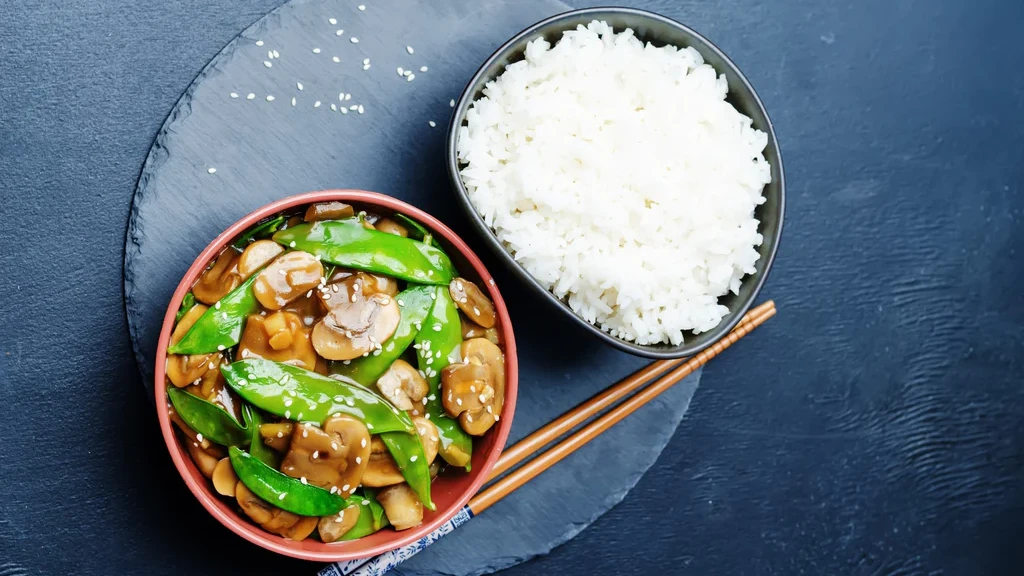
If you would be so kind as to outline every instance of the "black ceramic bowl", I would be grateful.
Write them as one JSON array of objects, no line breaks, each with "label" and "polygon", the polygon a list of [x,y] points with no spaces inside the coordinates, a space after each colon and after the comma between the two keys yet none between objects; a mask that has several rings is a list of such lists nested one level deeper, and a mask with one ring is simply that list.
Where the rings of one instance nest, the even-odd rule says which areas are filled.
[{"label": "black ceramic bowl", "polygon": [[[710,346],[733,328],[750,307],[765,281],[776,254],[783,224],[785,189],[782,159],[772,124],[758,96],[735,64],[711,42],[690,28],[660,15],[630,8],[604,7],[570,11],[539,22],[522,31],[503,45],[482,65],[468,84],[458,101],[447,135],[447,160],[449,176],[460,203],[475,227],[503,262],[540,296],[552,303],[578,324],[613,346],[630,353],[651,358],[676,358],[690,356]],[[618,32],[629,27],[640,40],[658,45],[670,44],[679,47],[693,47],[720,74],[725,74],[729,85],[728,101],[738,110],[753,120],[753,126],[769,135],[764,155],[771,167],[773,180],[764,190],[765,202],[756,209],[755,215],[760,222],[758,230],[763,236],[756,273],[743,278],[739,295],[728,294],[718,300],[731,310],[714,329],[700,334],[686,334],[682,345],[640,345],[614,337],[577,315],[568,305],[538,283],[509,253],[472,205],[460,175],[456,149],[459,128],[464,125],[467,112],[472,102],[481,97],[486,83],[501,75],[508,64],[522,60],[527,43],[541,36],[553,45],[561,38],[563,32],[589,23],[594,20],[604,20]]]}]

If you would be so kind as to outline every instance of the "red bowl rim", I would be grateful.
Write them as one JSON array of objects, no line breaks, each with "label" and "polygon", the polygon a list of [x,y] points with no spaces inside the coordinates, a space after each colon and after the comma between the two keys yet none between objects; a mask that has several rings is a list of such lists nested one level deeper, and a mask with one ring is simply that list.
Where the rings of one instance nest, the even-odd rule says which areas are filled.
[{"label": "red bowl rim", "polygon": [[[289,196],[261,207],[229,226],[200,253],[183,277],[172,297],[164,317],[156,351],[154,388],[157,415],[164,440],[176,468],[189,489],[207,511],[232,532],[265,549],[287,556],[308,560],[337,562],[371,557],[412,543],[434,531],[456,514],[484,484],[503,449],[511,428],[517,396],[518,368],[515,341],[507,308],[491,276],[479,258],[458,235],[431,215],[398,199],[374,192],[351,189],[328,189]],[[483,465],[475,468],[471,473],[476,475],[469,488],[447,509],[438,509],[433,519],[415,528],[395,533],[394,539],[372,546],[355,546],[356,540],[341,548],[336,545],[307,541],[295,542],[268,533],[250,523],[227,514],[218,506],[219,496],[214,495],[208,482],[201,476],[177,439],[166,410],[165,364],[167,347],[177,311],[184,296],[194,281],[218,252],[238,235],[261,219],[299,205],[334,200],[380,206],[412,217],[442,237],[466,259],[480,277],[494,304],[505,343],[506,365],[506,391],[503,418],[488,434],[497,434],[494,444]]]}]

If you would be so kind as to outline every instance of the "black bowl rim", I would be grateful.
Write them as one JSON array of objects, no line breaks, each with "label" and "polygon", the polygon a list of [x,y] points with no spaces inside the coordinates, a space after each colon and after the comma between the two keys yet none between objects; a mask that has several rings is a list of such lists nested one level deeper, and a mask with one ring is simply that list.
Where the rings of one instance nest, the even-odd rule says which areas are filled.
[{"label": "black bowl rim", "polygon": [[[572,10],[549,17],[526,28],[504,43],[482,63],[461,93],[449,123],[446,146],[446,156],[449,178],[462,208],[468,215],[472,224],[483,236],[490,247],[514,274],[544,296],[581,326],[615,348],[638,356],[656,359],[671,359],[692,356],[713,345],[736,326],[753,304],[767,279],[776,257],[783,228],[785,211],[785,181],[782,155],[771,119],[759,96],[741,70],[722,50],[701,34],[686,25],[659,14],[634,8],[607,6]],[[694,38],[691,46],[713,52],[742,84],[742,89],[748,92],[767,123],[768,145],[774,145],[778,161],[777,173],[772,176],[777,179],[779,194],[778,222],[771,249],[761,271],[755,273],[756,283],[748,298],[741,303],[731,319],[701,334],[705,341],[671,347],[663,345],[642,345],[617,338],[584,319],[525,270],[505,248],[472,204],[459,172],[456,148],[459,128],[472,101],[472,90],[483,78],[487,69],[523,39],[564,20],[574,19],[582,15],[592,15],[597,19],[608,14],[623,14],[640,19],[652,20],[676,28]]]}]

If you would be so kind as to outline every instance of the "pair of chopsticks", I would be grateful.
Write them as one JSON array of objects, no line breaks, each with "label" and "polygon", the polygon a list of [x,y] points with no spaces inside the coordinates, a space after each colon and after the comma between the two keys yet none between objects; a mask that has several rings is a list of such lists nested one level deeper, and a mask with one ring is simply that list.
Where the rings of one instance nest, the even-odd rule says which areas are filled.
[{"label": "pair of chopsticks", "polygon": [[[573,434],[503,478],[494,482],[474,497],[458,514],[435,531],[414,543],[369,559],[362,559],[328,565],[319,572],[317,576],[367,576],[384,574],[500,500],[596,437],[677,383],[776,314],[774,301],[769,301],[749,311],[729,334],[704,351],[684,362],[680,359],[655,361],[539,429],[503,453],[491,473],[490,481],[515,466],[553,441],[636,391],[641,390],[615,406]],[[649,386],[643,387],[650,378],[667,370],[665,374]]]}]

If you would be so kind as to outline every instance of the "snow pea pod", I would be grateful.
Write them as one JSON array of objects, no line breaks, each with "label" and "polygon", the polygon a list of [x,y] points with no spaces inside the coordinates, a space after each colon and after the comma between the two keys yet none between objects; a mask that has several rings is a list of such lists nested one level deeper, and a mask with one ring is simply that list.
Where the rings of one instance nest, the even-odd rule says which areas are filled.
[{"label": "snow pea pod", "polygon": [[349,268],[385,274],[400,279],[421,284],[446,285],[454,276],[454,271],[450,258],[439,249],[419,241],[366,228],[360,222],[357,217],[343,220],[329,220],[303,224],[276,232],[272,239],[280,244],[311,253],[320,257],[322,261]]},{"label": "snow pea pod", "polygon": [[249,444],[250,438],[249,431],[235,420],[229,413],[222,408],[204,399],[177,388],[168,387],[167,392],[168,396],[175,410],[185,423],[198,433],[212,441],[225,446],[245,446]]},{"label": "snow pea pod", "polygon": [[245,281],[222,298],[202,315],[179,342],[168,347],[168,354],[206,354],[232,347],[239,343],[247,316],[258,310],[259,305],[252,291],[252,286],[259,274],[255,273]]},{"label": "snow pea pod", "polygon": [[303,483],[274,469],[250,454],[232,445],[229,449],[229,457],[233,468],[240,481],[258,497],[283,510],[302,516],[320,516],[336,514],[347,505],[347,501],[340,496],[313,485]]},{"label": "snow pea pod", "polygon": [[221,370],[229,386],[244,399],[259,408],[281,417],[298,422],[314,422],[320,426],[329,416],[340,413],[350,415],[362,421],[372,433],[395,432],[414,433],[410,417],[393,407],[390,403],[363,386],[329,377],[290,365],[262,359],[245,359],[221,366]]},{"label": "snow pea pod", "polygon": [[435,300],[427,317],[423,322],[423,327],[417,334],[414,340],[418,346],[417,353],[418,368],[425,376],[430,387],[426,412],[437,428],[440,446],[439,453],[445,461],[454,466],[465,467],[467,471],[471,468],[470,461],[472,453],[472,439],[461,427],[457,421],[447,416],[442,405],[440,386],[442,369],[449,364],[449,357],[453,350],[461,344],[461,322],[458,311],[446,288],[442,287],[432,287]]},{"label": "snow pea pod", "polygon": [[232,245],[235,249],[243,250],[251,241],[268,237],[278,230],[286,221],[285,215],[279,215],[275,217],[255,225],[241,235]]},{"label": "snow pea pod", "polygon": [[376,382],[388,369],[394,361],[402,355],[415,338],[433,303],[430,297],[435,288],[427,286],[413,286],[395,296],[401,311],[399,324],[394,334],[382,344],[382,348],[379,355],[370,355],[352,360],[347,363],[333,362],[330,367],[331,373],[343,375],[369,388],[374,387]]},{"label": "snow pea pod", "polygon": [[406,481],[426,508],[430,510],[435,510],[430,493],[431,479],[429,469],[429,464],[426,460],[423,445],[418,435],[413,435],[401,433],[386,433],[379,436],[385,444]]},{"label": "snow pea pod", "polygon": [[395,213],[392,218],[407,228],[409,237],[423,242],[443,251],[441,246],[432,233],[427,230],[422,224],[403,214]]},{"label": "snow pea pod", "polygon": [[196,301],[192,292],[188,292],[183,298],[181,305],[175,317],[175,324],[177,324],[186,313],[195,305]]},{"label": "snow pea pod", "polygon": [[250,454],[271,467],[277,468],[279,464],[279,458],[278,454],[263,442],[259,431],[260,425],[264,423],[265,419],[259,410],[247,403],[242,402],[242,411],[243,417],[250,432],[250,439],[249,450]]},{"label": "snow pea pod", "polygon": [[360,515],[355,525],[341,537],[342,541],[353,540],[367,536],[376,532],[390,524],[385,514],[383,507],[376,499],[374,491],[366,488],[362,488],[363,495],[355,494],[348,500],[356,502],[360,509]]}]

